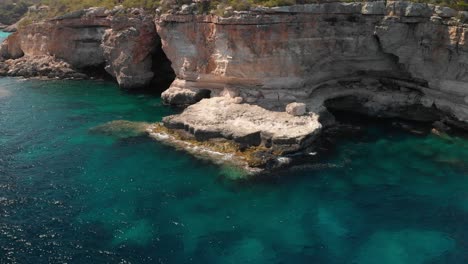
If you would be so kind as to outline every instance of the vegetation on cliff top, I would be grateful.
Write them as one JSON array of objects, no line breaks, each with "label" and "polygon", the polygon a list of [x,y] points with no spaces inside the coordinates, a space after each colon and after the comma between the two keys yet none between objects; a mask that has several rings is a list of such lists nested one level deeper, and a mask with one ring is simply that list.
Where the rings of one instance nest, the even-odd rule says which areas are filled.
[{"label": "vegetation on cliff top", "polygon": [[[43,14],[39,17],[31,16],[28,20],[44,19],[46,17],[51,17],[86,8],[93,7],[102,7],[111,8],[118,5],[121,5],[127,8],[137,7],[149,10],[154,10],[160,8],[167,10],[175,6],[179,6],[192,3],[192,0],[0,0],[0,23],[7,24],[11,24],[17,21],[28,12],[28,7],[32,5],[41,5],[48,6],[47,10],[47,14]],[[200,12],[208,12],[212,10],[221,11],[228,7],[232,7],[233,10],[248,10],[252,7],[257,6],[264,6],[268,7],[279,6],[284,6],[297,4],[318,3],[323,2],[323,0],[197,0]],[[458,10],[468,10],[468,0],[411,0],[413,1],[433,4],[451,7]],[[361,0],[340,0],[345,2],[356,1],[363,1]]]},{"label": "vegetation on cliff top", "polygon": [[14,23],[20,19],[28,10],[28,7],[39,2],[41,0],[0,0],[0,23],[9,25]]}]

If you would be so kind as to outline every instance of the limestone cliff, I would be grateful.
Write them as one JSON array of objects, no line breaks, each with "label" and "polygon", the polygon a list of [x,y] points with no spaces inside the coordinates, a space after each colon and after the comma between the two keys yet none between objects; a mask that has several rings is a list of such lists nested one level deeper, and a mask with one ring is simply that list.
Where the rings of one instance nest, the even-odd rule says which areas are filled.
[{"label": "limestone cliff", "polygon": [[[31,67],[34,63],[49,57],[48,61],[52,64],[63,62],[71,66],[67,71],[89,72],[89,70],[104,69],[117,80],[122,88],[140,88],[150,84],[154,77],[153,57],[160,45],[160,40],[157,34],[153,20],[151,16],[138,9],[126,10],[119,8],[108,10],[101,8],[92,8],[79,11],[39,23],[32,24],[21,29],[6,40],[0,50],[0,55],[5,59],[20,59],[15,61],[7,61],[3,68],[3,75],[15,75],[61,77],[71,77],[75,75],[63,75],[64,71],[54,70],[46,65],[40,63],[38,67]],[[30,70],[25,71],[20,68],[26,68]],[[28,65],[24,61],[30,61]]]},{"label": "limestone cliff", "polygon": [[274,168],[286,161],[276,157],[300,152],[315,153],[309,149],[322,131],[334,123],[329,110],[345,110],[383,117],[396,117],[454,125],[468,130],[468,12],[458,12],[449,8],[417,3],[394,1],[374,1],[354,3],[333,2],[272,8],[255,8],[251,11],[227,12],[225,17],[213,15],[197,15],[195,9],[185,8],[152,18],[139,9],[127,10],[118,7],[113,10],[93,8],[25,27],[7,39],[0,48],[0,54],[5,60],[0,66],[0,75],[38,75],[74,77],[75,70],[103,68],[124,88],[136,88],[146,86],[161,77],[172,80],[174,72],[177,78],[161,97],[168,104],[189,106],[182,114],[165,118],[162,126],[156,126],[149,132],[164,142],[177,142],[178,147],[194,150],[200,149],[199,141],[208,142],[217,152],[220,138],[228,151],[238,153],[224,157],[229,160],[236,155],[249,166]]},{"label": "limestone cliff", "polygon": [[365,3],[330,3],[270,8],[261,8],[248,12],[238,12],[228,17],[167,14],[156,19],[158,32],[162,39],[163,49],[171,61],[177,77],[170,89],[162,95],[169,104],[179,94],[189,95],[207,89],[214,95],[225,94],[242,97],[246,102],[258,104],[271,109],[283,109],[287,103],[297,101],[306,103],[311,112],[323,112],[325,100],[347,96],[359,96],[366,111],[377,115],[396,116],[404,114],[402,108],[416,105],[428,108],[436,108],[449,114],[453,122],[468,123],[468,25],[463,24],[467,12],[458,13],[452,9],[407,2],[378,1]]}]

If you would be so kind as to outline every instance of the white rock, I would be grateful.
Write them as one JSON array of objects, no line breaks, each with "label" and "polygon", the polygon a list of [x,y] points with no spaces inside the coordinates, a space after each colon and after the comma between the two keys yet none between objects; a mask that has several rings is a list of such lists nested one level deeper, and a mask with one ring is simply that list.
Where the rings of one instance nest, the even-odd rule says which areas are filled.
[{"label": "white rock", "polygon": [[306,106],[304,103],[300,103],[294,102],[296,103],[291,103],[286,106],[286,112],[291,115],[296,116],[301,116],[306,114]]},{"label": "white rock", "polygon": [[239,91],[235,89],[232,89],[226,88],[221,92],[221,96],[230,98],[234,98],[239,96]]},{"label": "white rock", "polygon": [[241,97],[236,97],[233,99],[235,104],[239,104],[243,103],[243,98]]}]

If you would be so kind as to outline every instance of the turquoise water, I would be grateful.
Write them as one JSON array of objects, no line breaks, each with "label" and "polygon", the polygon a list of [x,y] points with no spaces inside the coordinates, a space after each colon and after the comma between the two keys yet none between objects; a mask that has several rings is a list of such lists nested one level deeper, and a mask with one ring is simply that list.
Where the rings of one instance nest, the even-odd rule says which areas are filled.
[{"label": "turquoise water", "polygon": [[0,43],[4,41],[3,40],[7,38],[10,33],[5,32],[1,31],[0,32]]},{"label": "turquoise water", "polygon": [[310,162],[303,168],[274,174],[267,178],[245,181],[228,180],[229,171],[157,143],[145,137],[114,137],[89,133],[89,129],[112,120],[157,121],[174,111],[162,105],[160,99],[151,95],[129,94],[118,90],[114,84],[104,82],[26,81],[15,79],[0,79],[0,263],[316,263],[403,264],[468,263],[468,141],[457,137],[445,138],[409,134],[388,124],[368,124],[364,132],[350,140],[344,140],[317,163]]}]

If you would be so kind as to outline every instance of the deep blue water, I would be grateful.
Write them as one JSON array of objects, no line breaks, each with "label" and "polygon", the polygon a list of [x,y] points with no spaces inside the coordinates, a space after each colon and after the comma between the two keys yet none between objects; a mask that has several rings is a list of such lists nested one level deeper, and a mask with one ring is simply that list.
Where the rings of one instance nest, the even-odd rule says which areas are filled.
[{"label": "deep blue water", "polygon": [[0,80],[0,263],[324,263],[401,264],[468,263],[468,140],[455,137],[443,138],[431,135],[414,135],[393,127],[390,123],[368,123],[361,135],[349,140],[342,140],[333,151],[316,162],[311,161],[304,168],[279,172],[259,180],[230,180],[231,171],[197,159],[144,137],[120,138],[89,133],[89,129],[112,120],[157,121],[174,111],[162,105],[160,99],[152,95],[130,94],[120,91],[114,84],[96,81],[25,81],[4,78]]}]

